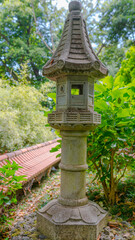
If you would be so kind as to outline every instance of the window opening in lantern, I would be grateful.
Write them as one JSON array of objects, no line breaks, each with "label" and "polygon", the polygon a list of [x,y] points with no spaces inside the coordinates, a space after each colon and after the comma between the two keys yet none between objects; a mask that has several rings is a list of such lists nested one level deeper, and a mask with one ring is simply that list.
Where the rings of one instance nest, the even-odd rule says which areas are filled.
[{"label": "window opening in lantern", "polygon": [[72,84],[71,87],[71,95],[83,95],[83,85],[81,84]]}]

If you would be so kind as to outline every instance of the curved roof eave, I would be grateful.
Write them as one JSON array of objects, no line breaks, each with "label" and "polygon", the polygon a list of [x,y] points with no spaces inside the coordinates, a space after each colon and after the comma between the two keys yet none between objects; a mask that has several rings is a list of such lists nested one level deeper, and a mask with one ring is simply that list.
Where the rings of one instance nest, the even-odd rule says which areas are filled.
[{"label": "curved roof eave", "polygon": [[56,74],[56,78],[59,74],[69,74],[73,72],[79,73],[77,71],[87,73],[87,75],[93,74],[93,76],[97,76],[97,74],[101,78],[107,75],[108,71],[106,67],[104,65],[98,58],[94,52],[91,45],[88,35],[85,21],[82,16],[81,12],[81,7],[79,1],[76,9],[69,6],[70,12],[65,22],[63,33],[59,44],[55,52],[52,57],[46,64],[43,69],[43,75],[49,77],[54,76],[52,75]]}]

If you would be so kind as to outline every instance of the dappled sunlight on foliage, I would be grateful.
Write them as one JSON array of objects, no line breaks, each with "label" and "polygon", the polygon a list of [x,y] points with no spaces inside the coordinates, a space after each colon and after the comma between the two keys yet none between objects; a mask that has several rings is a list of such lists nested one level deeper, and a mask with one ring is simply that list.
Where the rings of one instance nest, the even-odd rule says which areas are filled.
[{"label": "dappled sunlight on foliage", "polygon": [[[134,83],[135,77],[132,73],[132,76],[126,85],[122,75],[123,61],[122,66],[117,75],[115,79],[111,76],[106,77],[99,83],[95,84],[95,110],[101,114],[102,118],[102,123],[97,128],[90,132],[88,139],[88,158],[89,166],[90,170],[96,171],[96,176],[101,182],[103,187],[106,200],[108,204],[112,204],[116,203],[116,193],[119,182],[124,175],[127,169],[128,168],[133,166],[134,159],[133,154],[133,147],[135,136],[134,127],[135,129],[135,120],[134,111],[135,101],[134,96],[135,90]],[[127,55],[131,57],[127,61],[131,61],[133,59],[135,48],[131,48]],[[128,74],[130,75],[132,68],[131,68]],[[127,62],[124,59],[124,63]]]},{"label": "dappled sunlight on foliage", "polygon": [[44,98],[43,94],[42,94],[37,90],[33,87],[27,86],[22,84],[17,86],[4,85],[3,80],[1,80],[0,83],[0,123],[0,146],[1,152],[8,151],[12,151],[21,148],[25,146],[30,146],[39,143],[47,141],[53,139],[55,136],[53,132],[51,132],[50,128],[46,128],[45,125],[47,123],[47,119],[44,115],[44,110],[47,110],[42,107],[40,103]]},{"label": "dappled sunlight on foliage", "polygon": [[95,202],[101,206],[102,207],[103,207],[112,214],[113,217],[120,218],[124,220],[127,220],[134,224],[134,218],[135,202],[134,204],[135,198],[135,179],[132,171],[128,171],[123,178],[119,181],[116,193],[116,203],[112,206],[108,206],[108,203],[105,201],[103,188],[102,187],[101,181],[97,179],[93,180],[93,177],[97,175],[90,172],[88,173],[87,178],[87,195],[89,199],[90,200]]},{"label": "dappled sunlight on foliage", "polygon": [[16,175],[16,171],[23,167],[19,166],[14,160],[11,164],[9,160],[6,160],[6,164],[1,167],[0,170],[0,188],[1,186],[0,195],[0,238],[2,233],[2,236],[7,228],[8,230],[9,225],[11,225],[11,220],[13,220],[13,219],[9,217],[11,212],[11,216],[14,210],[12,207],[13,204],[17,204],[16,192],[17,190],[22,188],[22,181],[24,181],[26,180],[25,175],[19,176]]},{"label": "dappled sunlight on foliage", "polygon": [[44,99],[42,101],[42,106],[44,106],[51,110],[55,106],[55,102],[53,98],[51,97],[53,96],[49,96],[49,94],[53,95],[54,93],[55,97],[56,100],[56,83],[53,81],[49,80],[45,82],[46,83],[41,84],[39,91],[44,95]]},{"label": "dappled sunlight on foliage", "polygon": [[[116,76],[116,80],[120,82],[122,86],[126,85],[124,84],[135,83],[135,46],[132,46],[126,54],[126,59],[123,60],[121,64],[121,67],[118,72]],[[131,85],[131,87],[135,87],[134,85]]]}]

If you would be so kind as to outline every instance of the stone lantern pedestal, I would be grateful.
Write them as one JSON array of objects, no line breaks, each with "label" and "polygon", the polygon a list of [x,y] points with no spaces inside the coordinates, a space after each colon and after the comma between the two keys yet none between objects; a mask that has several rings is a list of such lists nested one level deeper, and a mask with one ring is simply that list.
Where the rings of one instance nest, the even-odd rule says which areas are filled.
[{"label": "stone lantern pedestal", "polygon": [[61,131],[62,139],[62,157],[60,165],[61,171],[61,191],[59,199],[53,200],[40,210],[37,215],[38,230],[51,239],[56,240],[96,240],[99,234],[107,223],[107,213],[102,209],[94,202],[88,201],[85,191],[86,179],[85,175],[87,167],[86,161],[86,157],[87,139],[88,131],[79,131]]},{"label": "stone lantern pedestal", "polygon": [[107,75],[107,70],[106,68],[97,57],[92,48],[89,40],[85,22],[81,13],[81,4],[77,1],[72,1],[69,5],[69,10],[70,12],[66,20],[63,33],[59,45],[51,59],[46,64],[43,69],[43,74],[52,80],[56,81],[56,86],[57,90],[56,97],[56,111],[49,114],[48,121],[53,128],[59,129],[62,137],[62,148],[60,168],[61,170],[61,184],[60,197],[56,200],[50,202],[37,213],[37,226],[39,231],[53,240],[96,240],[100,232],[107,223],[107,212],[102,209],[95,203],[88,200],[86,196],[86,175],[85,177],[87,166],[86,162],[87,146],[87,137],[90,130],[97,126],[101,121],[101,117],[99,113],[94,112],[94,80],[102,78]]}]

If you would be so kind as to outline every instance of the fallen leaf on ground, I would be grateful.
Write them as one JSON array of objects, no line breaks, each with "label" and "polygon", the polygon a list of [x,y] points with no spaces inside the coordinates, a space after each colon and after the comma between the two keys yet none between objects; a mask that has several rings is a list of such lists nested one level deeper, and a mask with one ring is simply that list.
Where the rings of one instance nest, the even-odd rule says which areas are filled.
[{"label": "fallen leaf on ground", "polygon": [[110,221],[108,224],[110,227],[113,226],[118,227],[119,226],[119,222]]},{"label": "fallen leaf on ground", "polygon": [[100,233],[97,239],[98,240],[100,240],[101,235]]}]

